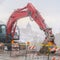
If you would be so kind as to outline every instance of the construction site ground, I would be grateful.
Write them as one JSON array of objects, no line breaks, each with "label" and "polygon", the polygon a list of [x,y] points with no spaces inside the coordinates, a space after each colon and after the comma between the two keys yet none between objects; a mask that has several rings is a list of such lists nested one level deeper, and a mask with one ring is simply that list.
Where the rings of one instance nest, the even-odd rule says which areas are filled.
[{"label": "construction site ground", "polygon": [[53,57],[57,58],[55,59],[58,60],[60,56],[60,55],[39,55],[39,56],[35,54],[37,53],[32,53],[30,54],[29,52],[29,54],[25,51],[27,50],[22,50],[24,51],[21,50],[19,51],[4,51],[2,52],[1,50],[0,55],[0,60],[52,60]]}]

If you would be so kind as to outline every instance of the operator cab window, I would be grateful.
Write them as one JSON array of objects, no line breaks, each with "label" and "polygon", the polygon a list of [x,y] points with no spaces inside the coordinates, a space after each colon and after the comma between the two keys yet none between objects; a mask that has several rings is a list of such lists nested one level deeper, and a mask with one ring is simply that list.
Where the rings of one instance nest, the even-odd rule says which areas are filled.
[{"label": "operator cab window", "polygon": [[5,34],[6,32],[6,27],[4,26],[0,27],[2,28],[2,33]]},{"label": "operator cab window", "polygon": [[0,28],[0,33],[5,34],[6,34],[6,26],[5,25],[1,25]]}]

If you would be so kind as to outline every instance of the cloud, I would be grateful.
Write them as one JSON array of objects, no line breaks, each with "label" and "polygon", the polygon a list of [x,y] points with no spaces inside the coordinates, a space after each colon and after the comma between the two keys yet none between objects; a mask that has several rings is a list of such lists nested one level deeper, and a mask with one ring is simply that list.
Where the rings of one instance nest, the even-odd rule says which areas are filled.
[{"label": "cloud", "polygon": [[0,6],[2,3],[6,0],[0,0]]}]

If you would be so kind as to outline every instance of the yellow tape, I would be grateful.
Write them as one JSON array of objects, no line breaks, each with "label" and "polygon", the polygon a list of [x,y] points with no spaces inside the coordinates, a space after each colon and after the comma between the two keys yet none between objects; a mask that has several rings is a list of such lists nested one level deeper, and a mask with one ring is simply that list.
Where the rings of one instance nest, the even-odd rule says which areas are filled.
[{"label": "yellow tape", "polygon": [[[45,46],[50,47],[52,45],[44,44],[40,43],[42,44],[36,44],[40,46]],[[22,43],[17,43],[20,45],[28,45],[30,44]],[[12,44],[10,43],[3,43],[7,45]],[[59,46],[55,46],[58,48],[60,48]],[[15,44],[14,42],[12,45]],[[32,45],[31,43],[30,45]]]}]

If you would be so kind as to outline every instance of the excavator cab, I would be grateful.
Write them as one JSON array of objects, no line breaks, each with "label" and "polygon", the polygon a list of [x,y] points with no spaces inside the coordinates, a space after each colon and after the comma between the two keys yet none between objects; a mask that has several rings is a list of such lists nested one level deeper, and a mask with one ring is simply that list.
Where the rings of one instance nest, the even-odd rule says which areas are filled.
[{"label": "excavator cab", "polygon": [[[1,24],[0,27],[0,42],[5,43],[7,39],[7,34],[6,25],[5,24]],[[20,31],[18,29],[18,32],[15,32],[14,37],[11,36],[11,39],[14,40],[19,40],[19,35],[21,34],[17,33]],[[8,36],[9,36],[9,35],[8,34]],[[9,40],[8,39],[8,41],[9,41]]]},{"label": "excavator cab", "polygon": [[0,42],[3,42],[4,43],[6,39],[6,25],[2,24],[0,26]]}]

